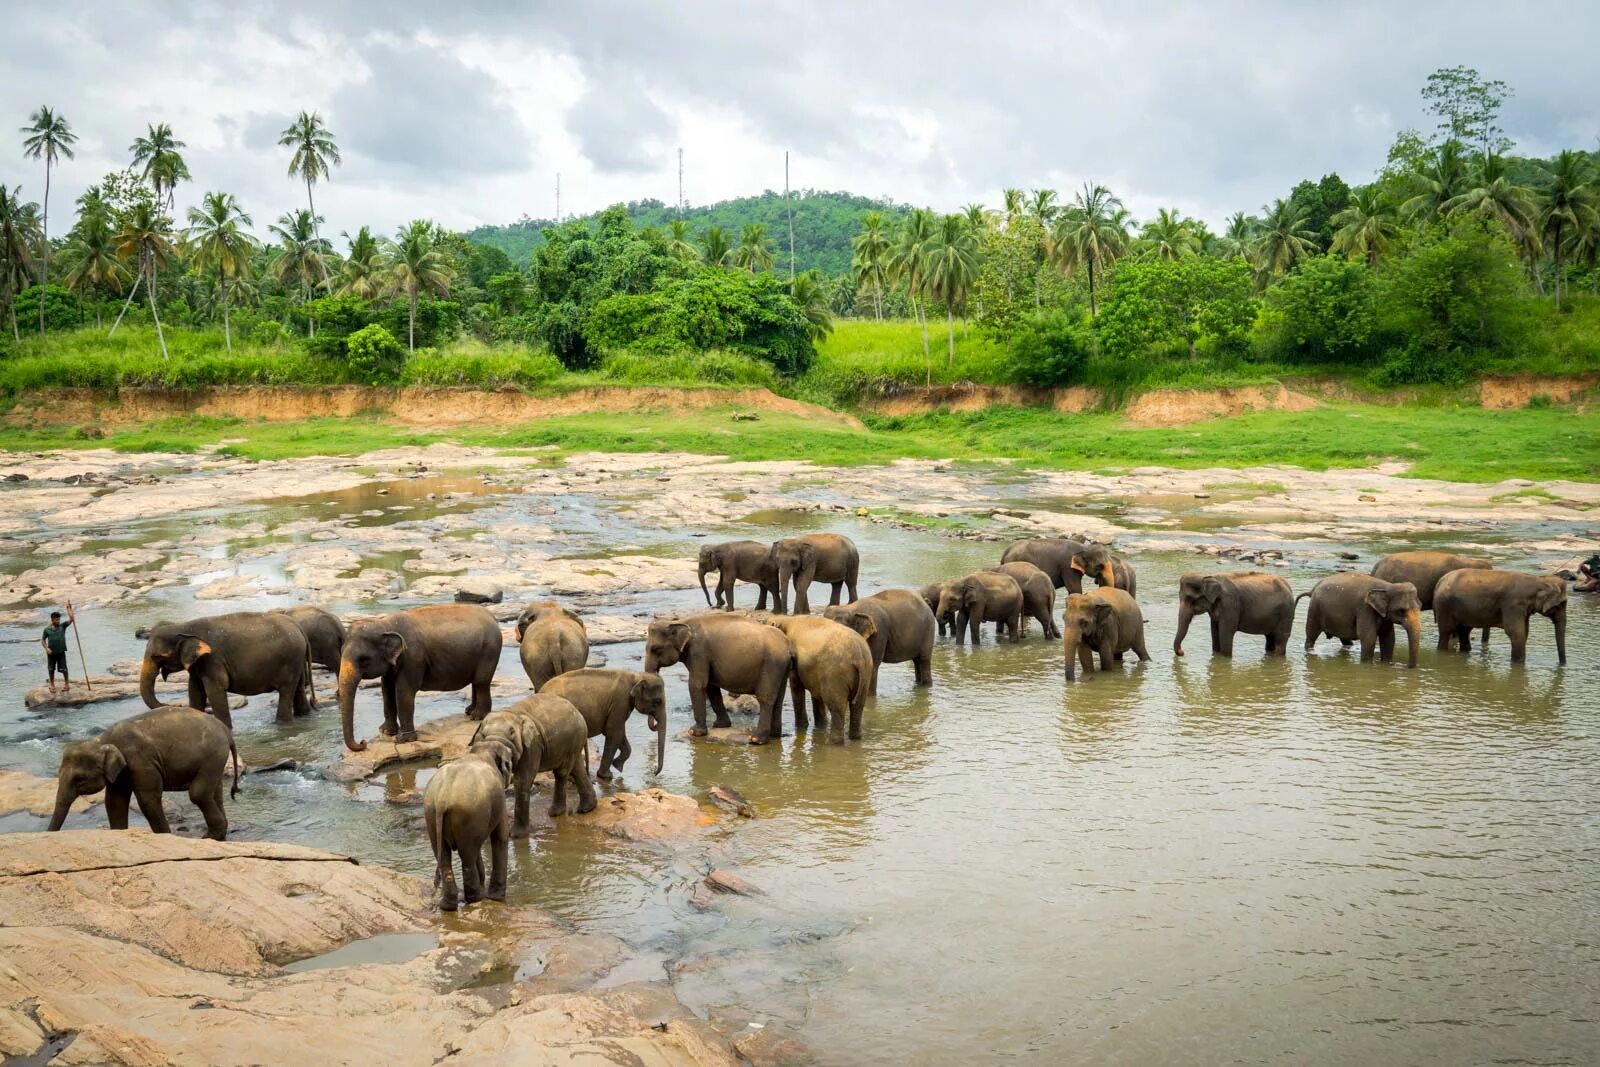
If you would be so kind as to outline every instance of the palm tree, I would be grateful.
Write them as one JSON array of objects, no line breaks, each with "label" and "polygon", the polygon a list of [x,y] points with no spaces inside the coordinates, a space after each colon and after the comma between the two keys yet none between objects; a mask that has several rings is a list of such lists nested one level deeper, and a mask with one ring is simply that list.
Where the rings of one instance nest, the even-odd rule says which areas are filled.
[{"label": "palm tree", "polygon": [[[48,288],[50,247],[48,235],[48,216],[51,170],[59,157],[74,158],[73,146],[77,139],[66,119],[47,106],[41,106],[29,117],[30,125],[22,127],[24,156],[36,160],[43,159],[46,173],[42,215],[43,257],[41,285]],[[45,327],[45,298],[42,290],[39,308],[39,325],[41,338]]]},{"label": "palm tree", "polygon": [[674,219],[668,222],[667,235],[669,250],[676,258],[687,263],[693,262],[699,258],[700,253],[690,239],[689,223],[682,219]]},{"label": "palm tree", "polygon": [[155,295],[157,271],[174,255],[172,219],[161,212],[154,202],[142,201],[135,204],[124,218],[121,228],[114,238],[117,256],[124,262],[136,262],[144,283],[164,360],[168,356]]},{"label": "palm tree", "polygon": [[271,267],[280,284],[297,283],[300,289],[303,303],[309,301],[311,287],[316,284],[318,277],[326,277],[326,257],[331,250],[328,244],[316,234],[316,221],[307,210],[298,209],[280,216],[276,223],[269,226],[269,231],[280,239],[281,251]]},{"label": "palm tree", "polygon": [[1018,219],[1022,216],[1025,210],[1026,193],[1018,188],[1007,188],[1002,191],[1003,205],[1003,214],[1008,228],[1013,227]]},{"label": "palm tree", "polygon": [[1081,267],[1086,269],[1092,317],[1097,316],[1096,281],[1126,251],[1128,216],[1122,202],[1104,186],[1086,184],[1057,221],[1052,240],[1052,250],[1063,270],[1070,274]]},{"label": "palm tree", "polygon": [[833,330],[833,323],[827,292],[818,271],[812,270],[796,275],[790,282],[791,296],[807,320],[807,332],[813,341],[820,340]]},{"label": "palm tree", "polygon": [[1411,195],[1401,206],[1402,213],[1408,218],[1426,222],[1432,221],[1446,213],[1446,204],[1468,189],[1468,174],[1460,143],[1452,139],[1440,145],[1433,157],[1411,179]]},{"label": "palm tree", "polygon": [[1443,204],[1443,215],[1452,216],[1459,214],[1499,223],[1506,231],[1527,262],[1537,285],[1539,280],[1535,269],[1539,253],[1539,233],[1535,218],[1537,211],[1530,191],[1512,181],[1501,156],[1491,154],[1481,157],[1471,172],[1465,189]]},{"label": "palm tree", "polygon": [[[961,215],[947,215],[941,221],[927,249],[925,269],[929,291],[943,302],[946,308],[948,341],[947,367],[953,367],[954,340],[953,319],[955,308],[963,303],[967,292],[977,277],[979,262],[978,241],[972,229]],[[931,365],[927,379],[931,385]]]},{"label": "palm tree", "polygon": [[252,223],[251,217],[245,213],[233,195],[221,192],[211,192],[204,196],[201,207],[188,209],[185,238],[192,251],[193,268],[197,274],[215,269],[218,281],[218,297],[223,313],[226,349],[231,353],[231,325],[229,313],[228,287],[231,278],[248,276],[255,240],[246,230]]},{"label": "palm tree", "polygon": [[925,359],[929,366],[929,380],[931,384],[931,358],[926,316],[926,268],[928,249],[937,226],[935,213],[927,209],[917,208],[909,212],[903,221],[889,261],[890,276],[896,284],[904,283],[915,314],[921,324]]},{"label": "palm tree", "polygon": [[1254,239],[1259,220],[1239,210],[1229,217],[1222,236],[1218,242],[1222,259],[1249,260],[1249,251]]},{"label": "palm tree", "polygon": [[852,269],[858,286],[870,284],[874,297],[875,319],[882,321],[882,297],[889,275],[890,242],[883,214],[878,211],[868,211],[863,218],[861,231],[852,240],[853,255]]},{"label": "palm tree", "polygon": [[730,236],[724,228],[719,226],[710,226],[702,238],[702,257],[705,263],[712,266],[727,266],[731,259],[732,248]]},{"label": "palm tree", "polygon": [[1037,189],[1031,191],[1026,202],[1027,213],[1033,216],[1047,230],[1060,210],[1058,203],[1058,193],[1053,189]]},{"label": "palm tree", "polygon": [[965,222],[976,233],[981,232],[989,228],[994,220],[990,212],[980,203],[973,202],[963,206],[961,214]]},{"label": "palm tree", "polygon": [[1145,254],[1160,260],[1172,261],[1196,254],[1199,250],[1199,241],[1190,220],[1183,219],[1176,209],[1161,208],[1155,219],[1145,224],[1141,232],[1140,241]]},{"label": "palm tree", "polygon": [[[120,295],[127,272],[116,256],[114,239],[109,217],[98,197],[88,198],[88,202],[64,250],[68,271],[64,280],[67,287],[74,292],[109,288]],[[97,327],[101,325],[101,301],[96,299],[95,304]]]},{"label": "palm tree", "polygon": [[1264,275],[1280,275],[1316,252],[1317,234],[1307,226],[1307,214],[1304,209],[1296,208],[1290,201],[1280,198],[1269,207],[1262,208],[1264,213],[1253,250],[1256,269]]},{"label": "palm tree", "polygon": [[1351,259],[1363,258],[1376,273],[1380,259],[1394,247],[1400,236],[1399,212],[1388,192],[1381,186],[1375,183],[1355,190],[1346,208],[1334,215],[1330,221],[1336,227],[1330,249]]},{"label": "palm tree", "polygon": [[164,190],[166,206],[171,209],[175,200],[175,186],[179,181],[188,180],[191,176],[186,164],[178,150],[186,147],[185,142],[175,140],[170,124],[147,125],[147,135],[135,139],[129,148],[135,166],[143,165],[143,177],[150,183],[157,200],[157,208],[161,206]]},{"label": "palm tree", "polygon": [[421,292],[433,292],[443,296],[448,295],[452,279],[448,261],[435,246],[433,225],[425,220],[415,220],[402,230],[394,244],[389,279],[384,291],[386,296],[406,295],[409,305],[408,350],[415,351],[415,325],[418,297]]},{"label": "palm tree", "polygon": [[371,233],[369,227],[363,225],[353,238],[346,231],[341,234],[347,241],[349,251],[338,279],[337,295],[348,295],[367,300],[375,299],[380,293],[383,282],[382,274],[384,267],[380,243]]},{"label": "palm tree", "polygon": [[765,236],[765,226],[758,223],[744,225],[739,245],[732,252],[734,264],[754,274],[762,270],[770,269],[774,262],[771,241]]},{"label": "palm tree", "polygon": [[10,312],[14,340],[20,340],[15,311],[15,297],[26,285],[27,279],[32,270],[32,253],[31,214],[21,200],[20,186],[8,189],[0,183],[0,291]]},{"label": "palm tree", "polygon": [[1593,167],[1587,154],[1564,149],[1556,158],[1552,166],[1550,186],[1544,192],[1538,215],[1538,231],[1546,240],[1554,258],[1555,302],[1559,311],[1563,282],[1563,254],[1567,245],[1580,235],[1600,226],[1600,214]]},{"label": "palm tree", "polygon": [[[296,119],[280,133],[279,146],[294,148],[287,173],[292,177],[298,176],[305,182],[308,199],[308,210],[312,218],[314,235],[320,240],[320,219],[315,212],[312,190],[315,182],[331,177],[331,167],[341,165],[342,159],[334,136],[324,123],[319,113],[302,111]],[[324,285],[328,283],[326,262],[321,265]]]}]

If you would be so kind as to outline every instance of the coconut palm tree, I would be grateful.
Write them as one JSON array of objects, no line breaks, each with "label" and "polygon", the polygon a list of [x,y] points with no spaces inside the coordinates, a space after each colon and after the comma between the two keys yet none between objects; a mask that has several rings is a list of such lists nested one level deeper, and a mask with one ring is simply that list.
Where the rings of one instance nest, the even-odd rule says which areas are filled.
[{"label": "coconut palm tree", "polygon": [[1063,211],[1054,228],[1051,244],[1053,256],[1064,271],[1070,274],[1081,268],[1086,269],[1092,317],[1097,315],[1096,291],[1097,280],[1127,249],[1128,216],[1122,202],[1104,186],[1086,183],[1070,206]]},{"label": "coconut palm tree", "polygon": [[1263,215],[1253,250],[1253,258],[1256,269],[1263,275],[1280,275],[1316,253],[1317,234],[1308,227],[1306,210],[1295,207],[1290,201],[1280,198],[1269,207],[1263,207]]},{"label": "coconut palm tree", "polygon": [[827,291],[819,272],[812,270],[795,276],[790,283],[791,296],[807,320],[807,332],[813,341],[820,340],[833,330],[833,322]]},{"label": "coconut palm tree", "polygon": [[1467,190],[1469,183],[1468,168],[1459,142],[1450,140],[1441,144],[1429,161],[1412,177],[1410,195],[1401,206],[1401,212],[1406,218],[1423,222],[1430,222],[1446,214],[1446,204]]},{"label": "coconut palm tree", "polygon": [[[967,292],[976,279],[979,265],[978,241],[972,229],[961,215],[947,215],[940,222],[926,250],[925,272],[929,291],[943,302],[946,308],[948,345],[947,367],[953,367],[954,342],[953,321],[955,309],[964,303]],[[931,385],[931,365],[927,379]]]},{"label": "coconut palm tree", "polygon": [[1335,228],[1330,249],[1351,259],[1363,258],[1376,273],[1381,258],[1393,248],[1400,236],[1399,212],[1393,200],[1383,187],[1375,183],[1354,190],[1347,206],[1330,219]]},{"label": "coconut palm tree", "polygon": [[253,222],[232,194],[212,191],[204,196],[201,207],[188,209],[185,239],[192,252],[192,265],[197,275],[215,270],[218,283],[217,293],[224,320],[226,350],[231,351],[231,330],[228,291],[231,278],[248,277],[255,240],[246,230]]},{"label": "coconut palm tree", "polygon": [[1176,209],[1161,208],[1155,219],[1145,224],[1141,231],[1139,242],[1143,254],[1157,259],[1170,261],[1196,254],[1199,250],[1199,242],[1191,221],[1183,218]]},{"label": "coconut palm tree", "polygon": [[31,232],[33,215],[21,200],[20,186],[9,189],[0,183],[0,294],[9,310],[14,340],[20,340],[15,311],[15,297],[27,284],[29,276],[33,268],[32,257],[33,236]]},{"label": "coconut palm tree", "polygon": [[1002,191],[1002,213],[1006,224],[1008,228],[1014,227],[1017,220],[1021,218],[1025,211],[1026,194],[1021,188],[1007,188]]},{"label": "coconut palm tree", "polygon": [[719,226],[710,226],[702,237],[702,258],[705,263],[712,266],[726,266],[730,264],[732,251],[731,238],[726,230]]},{"label": "coconut palm tree", "polygon": [[993,215],[980,203],[973,202],[963,206],[961,214],[965,222],[976,234],[988,229],[995,221]]},{"label": "coconut palm tree", "polygon": [[766,237],[764,224],[752,223],[744,226],[742,231],[739,245],[733,249],[732,255],[734,264],[754,274],[771,268],[774,262],[771,240]]},{"label": "coconut palm tree", "polygon": [[1035,189],[1029,193],[1026,203],[1027,213],[1034,217],[1048,231],[1051,223],[1060,211],[1057,191],[1049,189]]},{"label": "coconut palm tree", "polygon": [[175,253],[172,219],[150,201],[142,201],[133,205],[124,217],[121,227],[114,239],[116,254],[124,263],[133,262],[144,280],[146,293],[164,359],[168,356],[156,301],[156,282],[158,270],[168,262]]},{"label": "coconut palm tree", "polygon": [[889,276],[890,240],[884,217],[880,211],[869,211],[863,217],[861,230],[852,240],[852,270],[858,287],[870,284],[873,294],[876,320],[882,321],[882,298]]},{"label": "coconut palm tree", "polygon": [[[127,271],[116,255],[114,238],[109,216],[97,196],[91,199],[70,236],[64,255],[67,272],[64,281],[69,290],[79,294],[108,288],[120,295]],[[101,301],[96,298],[95,305],[97,327],[101,325]]]},{"label": "coconut palm tree", "polygon": [[1239,210],[1229,217],[1222,235],[1218,240],[1218,248],[1221,258],[1228,259],[1248,260],[1250,247],[1253,243],[1259,220]]},{"label": "coconut palm tree", "polygon": [[[50,247],[48,235],[48,217],[51,169],[60,157],[74,158],[73,144],[77,141],[68,121],[47,106],[40,106],[30,117],[28,126],[22,126],[24,155],[28,158],[45,161],[45,183],[42,214],[43,260],[40,285],[48,287]],[[45,328],[45,300],[42,291],[39,307],[39,329],[42,338]]]},{"label": "coconut palm tree", "polygon": [[691,263],[699,259],[700,253],[691,240],[689,223],[682,219],[673,219],[668,222],[667,235],[669,251],[678,259],[686,263]]},{"label": "coconut palm tree", "polygon": [[1593,166],[1585,153],[1563,150],[1555,159],[1551,169],[1550,184],[1545,190],[1539,206],[1537,221],[1539,231],[1550,249],[1554,259],[1555,303],[1559,310],[1563,283],[1563,258],[1567,245],[1573,243],[1577,236],[1600,226],[1600,191],[1597,191]]},{"label": "coconut palm tree", "polygon": [[926,275],[927,253],[937,227],[936,215],[928,209],[917,208],[909,212],[902,222],[889,262],[890,278],[897,284],[904,283],[914,312],[921,324],[925,361],[929,361],[931,382],[931,359],[926,314]]},{"label": "coconut palm tree", "polygon": [[[292,177],[300,177],[306,185],[309,213],[313,221],[313,234],[320,240],[320,219],[315,212],[313,194],[314,183],[331,177],[331,168],[343,162],[334,136],[329,130],[318,112],[302,111],[292,123],[280,133],[279,145],[293,149],[287,173]],[[322,262],[322,274],[324,285],[328,283],[327,265]]]},{"label": "coconut palm tree", "polygon": [[380,243],[371,233],[369,227],[363,225],[353,238],[347,231],[340,233],[346,239],[349,250],[338,278],[337,295],[347,295],[366,300],[377,299],[384,282],[383,273],[385,268]]},{"label": "coconut palm tree", "polygon": [[426,220],[415,220],[400,232],[394,244],[389,269],[389,279],[384,290],[385,296],[392,297],[404,294],[409,302],[408,350],[415,351],[415,322],[419,294],[426,291],[447,297],[452,280],[450,267],[446,258],[435,246],[434,226]]},{"label": "coconut palm tree", "polygon": [[1503,227],[1533,273],[1535,284],[1539,284],[1536,269],[1540,248],[1536,206],[1531,191],[1513,182],[1501,156],[1490,154],[1481,157],[1471,170],[1464,190],[1443,204],[1443,214],[1452,217],[1461,215],[1497,223]]},{"label": "coconut palm tree", "polygon": [[180,181],[190,179],[191,175],[179,150],[186,147],[186,143],[175,139],[171,126],[166,123],[147,126],[147,135],[136,138],[129,148],[135,168],[143,164],[142,177],[149,182],[156,197],[158,209],[164,201],[170,211],[175,201],[175,186]]},{"label": "coconut palm tree", "polygon": [[281,250],[272,265],[273,273],[280,284],[288,285],[292,283],[299,286],[303,303],[309,301],[311,288],[318,283],[318,279],[326,276],[326,258],[331,250],[327,242],[316,235],[316,223],[309,211],[298,209],[280,216],[276,223],[269,226],[269,231],[280,239]]}]

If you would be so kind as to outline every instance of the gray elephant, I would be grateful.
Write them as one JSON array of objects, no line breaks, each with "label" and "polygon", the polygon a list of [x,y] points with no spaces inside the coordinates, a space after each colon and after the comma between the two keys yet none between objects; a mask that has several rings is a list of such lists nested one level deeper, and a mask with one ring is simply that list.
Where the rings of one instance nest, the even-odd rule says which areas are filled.
[{"label": "gray elephant", "polygon": [[416,696],[419,690],[449,692],[471,685],[472,695],[467,715],[480,720],[490,712],[490,686],[500,659],[502,639],[498,623],[486,609],[478,605],[450,604],[415,608],[361,623],[350,630],[343,649],[338,678],[338,688],[344,743],[352,752],[366,749],[366,743],[355,739],[353,725],[355,698],[360,680],[380,677],[384,716],[380,734],[402,742],[416,740],[414,713]]},{"label": "gray elephant", "polygon": [[649,727],[656,736],[656,774],[663,768],[667,726],[664,683],[659,675],[625,670],[585,668],[565,673],[551,680],[540,692],[566,699],[576,707],[585,719],[589,737],[604,736],[604,741],[597,778],[611,780],[613,767],[620,771],[632,752],[625,729],[630,713],[636,711],[646,717]]},{"label": "gray elephant", "polygon": [[1347,646],[1353,641],[1359,641],[1361,662],[1371,662],[1376,647],[1384,663],[1393,660],[1396,624],[1404,628],[1408,638],[1408,667],[1417,667],[1420,644],[1420,614],[1422,607],[1417,588],[1410,582],[1393,583],[1368,575],[1347,572],[1323,578],[1310,592],[1300,596],[1310,598],[1306,622],[1306,652],[1312,651],[1318,638],[1325,635],[1338,638]]},{"label": "gray elephant", "polygon": [[346,628],[338,616],[319,607],[304,605],[291,608],[275,609],[273,613],[285,615],[300,628],[307,641],[312,663],[333,672],[338,670]]},{"label": "gray elephant", "polygon": [[953,626],[953,620],[938,616],[939,604],[944,584],[943,580],[923,586],[916,594],[921,598],[935,617],[938,637],[943,637]]},{"label": "gray elephant", "polygon": [[647,630],[643,671],[658,675],[661,669],[681,662],[688,670],[688,686],[694,717],[693,736],[707,735],[706,710],[708,702],[716,714],[715,725],[720,728],[732,726],[721,693],[755,694],[760,708],[759,723],[750,740],[753,745],[782,735],[781,712],[791,667],[791,655],[787,637],[771,627],[745,616],[711,613],[679,619],[655,619]]},{"label": "gray elephant", "polygon": [[1457,641],[1462,651],[1469,651],[1471,628],[1504,628],[1512,646],[1511,662],[1525,662],[1529,620],[1537,612],[1553,622],[1559,663],[1566,665],[1567,585],[1559,576],[1543,576],[1492,569],[1458,569],[1445,574],[1434,590],[1433,608],[1439,631],[1438,650],[1449,650],[1452,640]]},{"label": "gray elephant", "polygon": [[[441,887],[441,910],[452,913],[458,909],[459,895],[453,869],[452,851],[459,855],[466,903],[472,904],[486,897],[499,901],[505,900],[510,833],[504,797],[522,754],[519,731],[509,730],[493,739],[476,741],[464,755],[439,767],[428,783],[423,796],[424,821],[435,864],[436,881]],[[491,869],[485,889],[483,849],[487,843],[491,850]]]},{"label": "gray elephant", "polygon": [[1031,563],[1017,561],[984,568],[988,571],[1007,574],[1015,580],[1022,592],[1024,605],[1022,627],[1025,632],[1028,617],[1039,621],[1046,639],[1059,639],[1061,635],[1054,621],[1055,588],[1046,574]]},{"label": "gray elephant", "polygon": [[1112,554],[1110,545],[1097,542],[1088,542],[1070,564],[1070,569],[1077,574],[1086,574],[1094,578],[1098,586],[1120,588],[1136,598],[1137,588],[1136,573],[1131,565],[1121,558]]},{"label": "gray elephant", "polygon": [[521,612],[515,626],[514,635],[519,644],[521,664],[535,691],[541,691],[552,678],[585,666],[590,655],[586,627],[579,616],[551,600],[532,602]]},{"label": "gray elephant", "polygon": [[770,552],[777,579],[776,610],[780,613],[788,612],[788,592],[792,582],[794,589],[794,614],[809,614],[808,588],[814,581],[832,584],[830,604],[840,604],[842,589],[848,586],[850,600],[858,599],[859,553],[853,541],[843,535],[824,533],[786,538],[773,543]]},{"label": "gray elephant", "polygon": [[76,798],[105,790],[105,806],[111,830],[127,830],[131,798],[137,798],[140,811],[153,833],[171,833],[162,805],[163,792],[185,790],[204,816],[207,838],[224,840],[228,826],[222,795],[229,754],[235,765],[231,796],[238,793],[239,763],[231,731],[220,720],[192,707],[162,706],[117,722],[92,739],[66,745],[59,764],[56,803],[47,829],[60,831]]},{"label": "gray elephant", "polygon": [[769,624],[787,636],[793,659],[790,683],[797,729],[806,729],[805,694],[810,693],[819,730],[826,727],[833,743],[844,744],[847,715],[849,739],[861,739],[864,703],[870,689],[873,672],[872,656],[867,640],[875,630],[871,616],[857,613],[848,626],[823,617],[801,616],[781,616],[770,619]]},{"label": "gray elephant", "polygon": [[1264,634],[1267,655],[1285,655],[1295,615],[1295,597],[1287,582],[1273,574],[1240,571],[1215,573],[1189,572],[1180,576],[1178,627],[1173,646],[1175,655],[1184,655],[1182,646],[1194,614],[1209,614],[1213,654],[1231,657],[1235,633]]},{"label": "gray elephant", "polygon": [[1084,594],[1069,594],[1064,611],[1063,641],[1066,679],[1074,680],[1076,663],[1080,663],[1086,674],[1094,672],[1093,653],[1098,652],[1100,671],[1110,671],[1125,652],[1132,650],[1142,662],[1149,659],[1144,640],[1142,611],[1131,595],[1114,587],[1103,587]]},{"label": "gray elephant", "polygon": [[286,722],[310,710],[307,695],[310,668],[309,647],[300,627],[285,615],[269,612],[239,612],[194,619],[179,623],[159,622],[150,629],[141,666],[140,692],[147,708],[162,706],[155,696],[155,680],[180,671],[188,671],[188,704],[196,709],[208,710],[232,730],[228,693],[248,696],[274,692],[278,695],[277,721]]},{"label": "gray elephant", "polygon": [[588,767],[588,731],[582,714],[567,699],[547,694],[534,694],[486,717],[470,742],[502,744],[517,755],[513,765],[514,799],[513,837],[524,837],[530,832],[530,799],[535,775],[550,770],[554,780],[549,816],[555,818],[568,814],[568,785],[574,787],[579,795],[578,814],[591,812],[598,803]]},{"label": "gray elephant", "polygon": [[1408,551],[1384,556],[1376,563],[1371,572],[1372,576],[1391,582],[1409,582],[1415,586],[1423,610],[1432,610],[1435,590],[1440,580],[1448,573],[1462,569],[1491,569],[1493,565],[1488,561],[1440,551]]},{"label": "gray elephant", "polygon": [[1082,591],[1082,568],[1074,569],[1073,560],[1079,557],[1086,547],[1084,543],[1073,539],[1058,538],[1032,538],[1015,541],[1002,553],[1002,563],[1023,562],[1031,563],[1046,574],[1056,588],[1063,588],[1074,593]]},{"label": "gray elephant", "polygon": [[979,572],[943,583],[937,613],[938,618],[952,620],[957,643],[962,644],[969,633],[974,646],[979,643],[982,623],[993,621],[996,625],[996,641],[1004,630],[1013,644],[1020,639],[1020,629],[1024,600],[1021,588],[1009,574],[990,571]]},{"label": "gray elephant", "polygon": [[[767,610],[769,593],[775,607],[778,602],[778,584],[776,566],[769,544],[752,540],[738,540],[701,546],[698,555],[698,578],[708,608],[734,609],[734,591],[737,580],[755,584],[760,590],[756,610]],[[706,575],[714,570],[718,575],[716,598],[714,603],[705,582]]]},{"label": "gray elephant", "polygon": [[937,599],[930,606],[925,592],[920,594],[901,589],[890,589],[841,605],[830,606],[824,610],[824,618],[850,625],[854,617],[865,616],[872,622],[872,632],[865,635],[874,665],[869,694],[876,696],[879,672],[883,663],[913,662],[915,685],[932,686],[931,658],[938,624],[934,615]]}]

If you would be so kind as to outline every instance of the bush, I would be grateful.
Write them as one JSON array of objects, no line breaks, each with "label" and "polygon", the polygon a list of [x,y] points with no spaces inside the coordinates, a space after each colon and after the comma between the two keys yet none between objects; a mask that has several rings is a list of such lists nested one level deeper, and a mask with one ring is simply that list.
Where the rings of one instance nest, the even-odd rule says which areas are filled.
[{"label": "bush", "polygon": [[531,350],[513,351],[491,350],[471,342],[464,342],[444,351],[430,350],[416,353],[404,362],[401,381],[407,385],[496,387],[509,385],[529,389],[555,382],[567,372],[560,362],[548,352]]},{"label": "bush", "polygon": [[1256,314],[1248,268],[1239,260],[1216,260],[1197,255],[1173,261],[1150,259],[1129,261],[1117,267],[1107,291],[1098,324],[1100,341],[1107,356],[1119,359],[1136,358],[1152,351],[1197,356],[1202,343],[1211,351],[1241,350]]},{"label": "bush", "polygon": [[682,347],[684,342],[675,329],[672,313],[672,303],[668,294],[659,291],[640,294],[615,294],[598,301],[590,310],[583,324],[583,333],[587,346],[605,351],[631,350],[642,351],[669,351]]},{"label": "bush", "polygon": [[1370,363],[1379,353],[1374,275],[1366,264],[1325,256],[1308,259],[1266,295],[1270,315],[1264,315],[1262,346],[1269,359],[1294,363]]},{"label": "bush", "polygon": [[406,360],[406,350],[384,326],[374,323],[354,332],[345,339],[349,372],[352,378],[363,384],[388,384],[398,380]]},{"label": "bush", "polygon": [[59,285],[51,285],[42,290],[36,285],[17,293],[14,310],[19,332],[26,332],[31,327],[36,337],[39,325],[39,302],[43,291],[45,307],[45,327],[47,331],[54,331],[75,329],[92,322],[92,314],[85,317],[77,301],[67,289]]},{"label": "bush", "polygon": [[1404,256],[1397,257],[1380,277],[1377,296],[1379,320],[1386,331],[1406,339],[1412,357],[1396,352],[1390,362],[1405,363],[1433,351],[1440,362],[1458,362],[1465,356],[1511,354],[1517,352],[1527,319],[1519,314],[1519,304],[1526,287],[1511,244],[1502,234],[1491,232],[1472,222],[1452,229],[1436,229],[1424,235]]},{"label": "bush", "polygon": [[583,310],[575,303],[569,301],[544,305],[539,321],[538,337],[568,370],[584,370],[593,367],[599,359],[583,337]]},{"label": "bush", "polygon": [[1014,333],[1010,344],[1012,376],[1017,383],[1039,386],[1059,386],[1072,384],[1080,379],[1089,357],[1090,346],[1086,338],[1086,327],[1074,317],[1062,312],[1045,312],[1024,320]]},{"label": "bush", "polygon": [[697,349],[726,348],[759,358],[773,365],[781,374],[793,376],[805,373],[816,357],[806,317],[789,295],[784,284],[770,274],[755,275],[734,271],[713,269],[701,271],[678,285],[672,293],[671,327],[681,339]]},{"label": "bush", "polygon": [[600,364],[599,375],[604,379],[622,384],[642,385],[663,384],[715,384],[773,388],[778,385],[778,377],[773,368],[764,362],[742,354],[722,351],[699,353],[681,351],[671,354],[622,352],[608,354]]}]

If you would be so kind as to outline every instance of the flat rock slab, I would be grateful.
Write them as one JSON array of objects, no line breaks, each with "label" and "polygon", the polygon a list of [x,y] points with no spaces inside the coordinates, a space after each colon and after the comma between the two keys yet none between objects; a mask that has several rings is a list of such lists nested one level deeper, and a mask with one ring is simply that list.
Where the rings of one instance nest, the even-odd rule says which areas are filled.
[{"label": "flat rock slab", "polygon": [[601,797],[595,811],[580,818],[611,836],[642,843],[672,843],[699,836],[720,823],[720,816],[704,809],[692,798],[652,788],[632,793],[620,793]]},{"label": "flat rock slab", "polygon": [[735,725],[727,728],[709,727],[707,735],[703,737],[694,736],[692,730],[685,730],[677,734],[679,738],[695,743],[705,743],[739,745],[749,745],[754,734],[753,727]]},{"label": "flat rock slab", "polygon": [[[0,771],[0,816],[23,812],[47,818],[53,813],[57,779],[50,777],[40,777],[18,771]],[[73,804],[70,811],[77,814],[103,802],[104,795],[102,791],[91,796],[79,797]]]},{"label": "flat rock slab", "polygon": [[324,778],[337,782],[353,782],[370,778],[384,769],[401,764],[424,761],[440,761],[454,758],[463,753],[480,723],[461,715],[419,725],[417,729],[418,739],[413,742],[400,743],[379,735],[367,739],[367,749],[356,753],[342,748],[338,759],[323,769]]},{"label": "flat rock slab", "polygon": [[[47,686],[38,686],[27,691],[24,696],[24,705],[29,708],[52,707],[74,707],[109,701],[137,698],[140,694],[138,681],[115,675],[91,675],[88,680],[91,686],[85,686],[81,678],[75,678],[70,689],[52,692]],[[166,696],[187,694],[187,680],[156,682],[156,692]],[[230,698],[230,708],[245,707],[246,697],[236,696]]]}]

